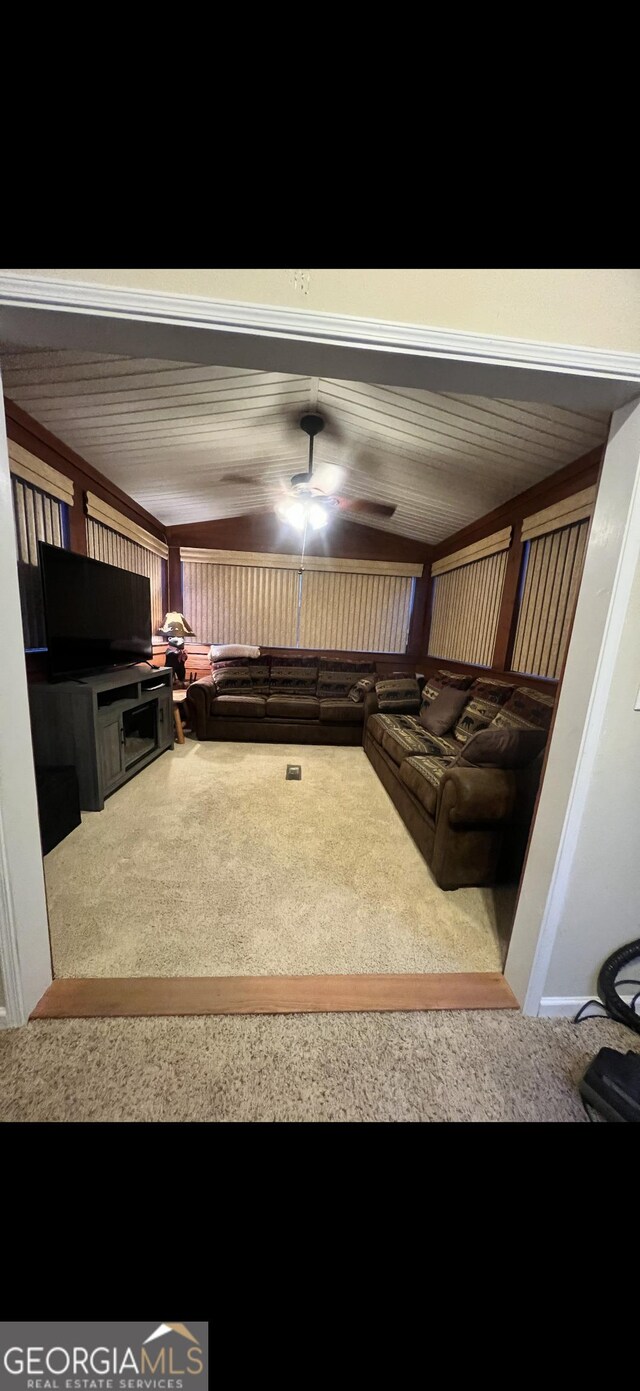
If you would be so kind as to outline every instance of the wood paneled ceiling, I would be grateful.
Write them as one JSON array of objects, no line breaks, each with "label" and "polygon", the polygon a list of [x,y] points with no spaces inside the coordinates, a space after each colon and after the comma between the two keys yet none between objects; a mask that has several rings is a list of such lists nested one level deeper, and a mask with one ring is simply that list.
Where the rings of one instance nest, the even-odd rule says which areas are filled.
[{"label": "wood paneled ceiling", "polygon": [[[326,418],[326,428],[316,441],[315,465],[337,465],[343,476],[325,469],[325,480],[342,495],[397,505],[392,519],[380,521],[364,513],[352,519],[428,543],[438,542],[605,440],[609,416],[601,412],[577,412],[535,404],[238,369],[63,351],[27,351],[2,354],[5,394],[167,525],[236,516],[275,502],[292,473],[306,468],[307,440],[297,426],[301,413],[317,409]],[[258,482],[222,481],[226,473]]]}]

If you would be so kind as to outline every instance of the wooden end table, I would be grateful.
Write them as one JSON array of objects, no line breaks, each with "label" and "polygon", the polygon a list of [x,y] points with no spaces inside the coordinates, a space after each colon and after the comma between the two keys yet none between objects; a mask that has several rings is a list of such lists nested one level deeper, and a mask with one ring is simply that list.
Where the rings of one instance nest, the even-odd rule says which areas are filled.
[{"label": "wooden end table", "polygon": [[177,743],[181,745],[185,743],[184,730],[178,706],[179,707],[186,698],[188,691],[185,689],[172,689],[174,723]]}]

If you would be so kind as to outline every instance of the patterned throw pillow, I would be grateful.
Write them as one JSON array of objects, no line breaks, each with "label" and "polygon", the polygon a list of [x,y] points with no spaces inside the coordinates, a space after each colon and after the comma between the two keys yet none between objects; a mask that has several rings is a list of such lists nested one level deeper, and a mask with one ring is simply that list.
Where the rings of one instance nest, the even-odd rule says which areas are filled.
[{"label": "patterned throw pillow", "polygon": [[519,687],[514,690],[506,707],[499,712],[494,722],[495,728],[537,729],[549,730],[555,699],[555,695],[527,687]]},{"label": "patterned throw pillow", "polygon": [[469,701],[455,725],[454,736],[459,743],[464,743],[473,734],[491,724],[502,708],[512,697],[515,688],[509,683],[502,682],[489,678],[476,678],[469,690]]},{"label": "patterned throw pillow", "polygon": [[418,712],[420,704],[420,690],[416,678],[409,676],[403,676],[390,679],[377,680],[375,687],[380,711],[390,713],[404,711],[413,711]]},{"label": "patterned throw pillow", "polygon": [[308,695],[316,696],[316,689],[318,678],[318,657],[272,657],[269,687],[271,694]]},{"label": "patterned throw pillow", "polygon": [[218,658],[211,660],[211,670],[218,693],[247,692],[254,694],[269,694],[269,658],[236,657],[238,658]]},{"label": "patterned throw pillow", "polygon": [[487,728],[479,731],[467,740],[456,759],[456,764],[463,766],[486,766],[508,770],[515,770],[526,767],[543,751],[546,741],[546,732],[540,729],[522,728],[498,728],[495,721]]},{"label": "patterned throw pillow", "polygon": [[348,696],[351,690],[358,681],[364,677],[371,676],[375,677],[375,666],[370,659],[350,659],[320,658],[317,691],[318,698],[343,698]]},{"label": "patterned throw pillow", "polygon": [[443,689],[448,686],[461,690],[469,690],[474,680],[474,676],[440,670],[426,678],[422,693],[422,703],[430,703],[434,701]]},{"label": "patterned throw pillow", "polygon": [[366,694],[370,691],[375,689],[375,685],[376,679],[374,674],[360,679],[351,688],[348,693],[348,698],[357,704],[363,702]]}]

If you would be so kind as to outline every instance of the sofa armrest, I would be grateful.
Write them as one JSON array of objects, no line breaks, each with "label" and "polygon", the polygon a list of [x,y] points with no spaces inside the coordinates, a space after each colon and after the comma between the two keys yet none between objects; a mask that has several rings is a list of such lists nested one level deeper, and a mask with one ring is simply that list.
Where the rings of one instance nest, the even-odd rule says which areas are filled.
[{"label": "sofa armrest", "polygon": [[206,724],[210,701],[216,696],[215,683],[213,676],[206,676],[190,684],[187,690],[186,703],[188,710],[189,720],[199,739],[206,738]]},{"label": "sofa armrest", "polygon": [[364,704],[363,722],[365,729],[369,717],[378,712],[379,708],[378,698],[375,689],[365,693]]},{"label": "sofa armrest", "polygon": [[517,783],[514,772],[495,768],[468,768],[452,766],[445,774],[441,782],[438,817],[445,815],[451,825],[505,822],[510,818],[515,807]]}]

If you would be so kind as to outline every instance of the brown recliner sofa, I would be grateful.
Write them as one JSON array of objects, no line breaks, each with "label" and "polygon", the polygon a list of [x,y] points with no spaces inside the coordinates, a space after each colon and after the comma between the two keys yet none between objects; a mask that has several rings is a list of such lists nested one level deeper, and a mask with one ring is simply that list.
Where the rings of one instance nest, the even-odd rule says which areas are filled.
[{"label": "brown recliner sofa", "polygon": [[349,692],[361,678],[375,676],[376,668],[372,659],[354,660],[314,656],[286,657],[262,655],[256,658],[241,658],[219,663],[211,675],[192,683],[187,692],[187,712],[190,724],[199,739],[312,744],[362,745],[364,704],[350,699]]},{"label": "brown recliner sofa", "polygon": [[[549,729],[555,695],[521,685],[516,677],[512,683],[488,677],[473,680],[459,673],[457,679],[460,689],[467,685],[469,699],[450,735],[434,737],[425,730],[419,718],[419,707],[412,713],[393,715],[380,713],[375,690],[365,697],[364,720],[364,750],[441,888],[491,885],[500,880],[516,880],[521,869],[543,762],[542,751],[529,766],[513,771],[495,767],[465,767],[456,762],[469,735],[498,722],[497,727]],[[445,684],[456,684],[456,674],[442,672],[427,678],[421,697],[424,703],[433,701]]]}]

